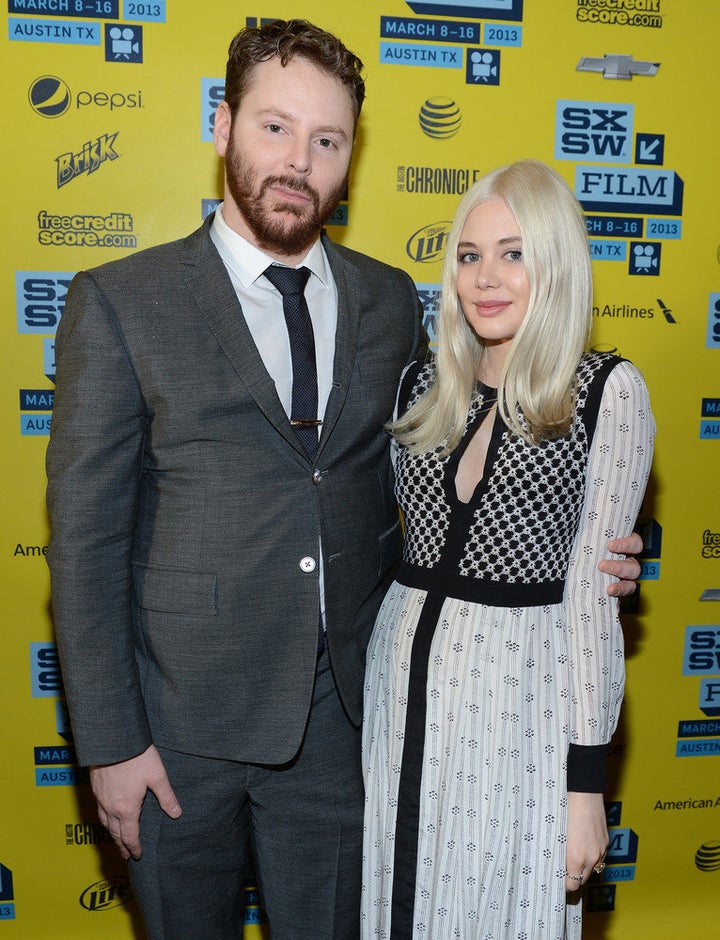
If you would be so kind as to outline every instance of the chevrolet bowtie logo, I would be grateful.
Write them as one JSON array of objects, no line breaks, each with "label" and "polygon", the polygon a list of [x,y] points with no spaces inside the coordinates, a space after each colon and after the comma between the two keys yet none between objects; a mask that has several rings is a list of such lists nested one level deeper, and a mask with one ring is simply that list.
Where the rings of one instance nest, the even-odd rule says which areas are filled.
[{"label": "chevrolet bowtie logo", "polygon": [[591,57],[582,57],[576,68],[577,71],[598,72],[602,73],[604,78],[630,80],[634,75],[653,76],[657,73],[661,63],[655,62],[634,61],[632,55],[612,54],[605,54],[603,58]]}]

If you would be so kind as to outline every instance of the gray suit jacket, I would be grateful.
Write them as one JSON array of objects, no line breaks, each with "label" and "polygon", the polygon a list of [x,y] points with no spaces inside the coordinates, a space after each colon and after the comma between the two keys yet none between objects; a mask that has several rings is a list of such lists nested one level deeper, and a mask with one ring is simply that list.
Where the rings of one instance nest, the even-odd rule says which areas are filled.
[{"label": "gray suit jacket", "polygon": [[400,372],[422,345],[417,295],[407,274],[324,240],[339,296],[334,378],[315,464],[311,466],[294,433],[247,328],[231,282],[208,233],[209,221],[189,237],[77,275],[71,287],[56,340],[57,387],[47,463],[52,534],[49,552],[55,625],[79,762],[98,765],[130,758],[152,743],[195,754],[262,763],[282,763],[292,758],[300,743],[310,705],[315,668],[319,602],[318,542],[323,544],[328,646],[340,695],[352,722],[360,722],[365,652],[373,621],[401,544],[384,423],[391,415]]}]

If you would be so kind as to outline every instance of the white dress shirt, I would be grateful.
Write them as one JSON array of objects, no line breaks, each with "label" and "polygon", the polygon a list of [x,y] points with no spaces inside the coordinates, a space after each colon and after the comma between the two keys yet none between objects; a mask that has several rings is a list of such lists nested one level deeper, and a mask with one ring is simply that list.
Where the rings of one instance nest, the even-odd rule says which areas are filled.
[{"label": "white dress shirt", "polygon": [[[221,204],[217,209],[209,233],[225,265],[242,306],[243,314],[261,358],[276,387],[281,402],[287,414],[291,415],[292,393],[292,368],[290,347],[281,294],[263,275],[264,270],[276,261],[228,226],[224,219]],[[315,341],[318,387],[318,418],[322,419],[332,385],[337,317],[337,289],[322,244],[318,238],[300,265],[312,271],[304,293],[312,322]]]},{"label": "white dress shirt", "polygon": [[[223,217],[221,204],[216,210],[209,233],[229,274],[254,342],[269,374],[274,381],[279,398],[290,419],[292,403],[292,365],[289,338],[285,321],[281,294],[263,275],[264,270],[275,261],[228,226]],[[301,265],[310,269],[311,274],[306,286],[305,295],[314,331],[318,384],[318,418],[323,419],[332,384],[337,318],[337,288],[320,239],[313,244]],[[324,582],[321,544],[318,553],[321,618],[325,624]]]}]

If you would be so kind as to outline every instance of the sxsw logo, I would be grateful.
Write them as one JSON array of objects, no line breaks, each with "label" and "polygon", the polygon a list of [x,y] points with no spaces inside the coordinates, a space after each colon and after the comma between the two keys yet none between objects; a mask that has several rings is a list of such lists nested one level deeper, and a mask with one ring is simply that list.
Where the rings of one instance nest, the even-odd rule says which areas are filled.
[{"label": "sxsw logo", "polygon": [[56,644],[48,642],[30,642],[31,675],[32,697],[60,697],[64,695],[59,659]]},{"label": "sxsw logo", "polygon": [[556,109],[555,159],[562,160],[580,159],[594,161],[617,163],[632,163],[634,107],[628,104],[606,103],[558,100]]},{"label": "sxsw logo", "polygon": [[631,829],[618,827],[609,830],[610,841],[607,852],[606,860],[609,865],[624,864],[631,864],[637,862],[639,836]]},{"label": "sxsw logo", "polygon": [[706,342],[707,348],[720,348],[720,292],[712,292],[709,294]]},{"label": "sxsw logo", "polygon": [[437,321],[439,316],[441,293],[441,285],[437,283],[416,283],[416,289],[423,307],[423,324],[427,334],[431,346],[436,343],[437,325]]},{"label": "sxsw logo", "polygon": [[46,334],[55,333],[63,311],[68,288],[74,275],[70,272],[16,271],[16,304],[18,333],[23,334]]},{"label": "sxsw logo", "polygon": [[224,99],[225,83],[223,78],[201,78],[201,141],[212,142],[213,137],[215,114],[218,106]]}]

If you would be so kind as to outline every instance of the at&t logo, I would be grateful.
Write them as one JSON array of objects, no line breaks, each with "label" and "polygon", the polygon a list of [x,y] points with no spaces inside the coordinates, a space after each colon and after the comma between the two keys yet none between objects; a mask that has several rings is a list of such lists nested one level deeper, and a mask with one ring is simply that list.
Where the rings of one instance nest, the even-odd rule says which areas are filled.
[{"label": "at&t logo", "polygon": [[422,130],[427,136],[436,139],[447,139],[456,135],[460,128],[462,121],[462,116],[458,105],[451,99],[441,96],[436,96],[427,99],[419,110],[419,123]]},{"label": "at&t logo", "polygon": [[711,840],[702,844],[698,849],[695,856],[695,865],[700,871],[707,872],[713,872],[720,871],[720,840]]}]

